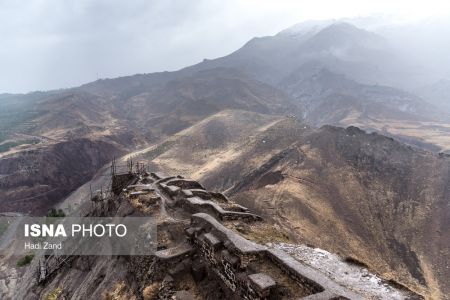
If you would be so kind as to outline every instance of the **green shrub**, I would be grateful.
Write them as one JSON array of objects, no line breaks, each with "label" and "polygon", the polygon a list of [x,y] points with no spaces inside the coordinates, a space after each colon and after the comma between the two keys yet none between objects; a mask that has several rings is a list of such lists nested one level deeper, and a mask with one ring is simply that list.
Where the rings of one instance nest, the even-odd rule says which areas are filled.
[{"label": "green shrub", "polygon": [[17,262],[17,266],[20,267],[30,264],[33,259],[34,255],[27,255],[23,257]]}]

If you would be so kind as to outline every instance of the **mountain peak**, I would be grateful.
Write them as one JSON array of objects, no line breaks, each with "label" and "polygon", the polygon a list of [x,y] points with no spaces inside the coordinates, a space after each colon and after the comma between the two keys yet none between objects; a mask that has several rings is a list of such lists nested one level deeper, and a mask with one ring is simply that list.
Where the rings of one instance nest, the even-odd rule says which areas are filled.
[{"label": "mountain peak", "polygon": [[375,33],[358,27],[351,23],[340,20],[326,20],[324,21],[310,21],[297,24],[282,31],[275,36],[282,37],[297,41],[296,43],[306,44],[308,48],[311,48],[315,51],[322,51],[330,48],[354,46],[369,49],[386,49],[387,45],[384,39]]},{"label": "mountain peak", "polygon": [[328,38],[337,39],[351,39],[359,42],[367,40],[371,40],[375,39],[380,41],[382,38],[376,34],[372,32],[360,28],[350,23],[346,22],[335,22],[324,28],[315,35],[318,36],[324,36]]},{"label": "mountain peak", "polygon": [[307,35],[311,36],[317,33],[328,26],[329,26],[336,22],[336,20],[309,20],[311,21],[306,21],[298,23],[294,25],[283,30],[276,35],[280,36],[293,37],[297,37]]},{"label": "mountain peak", "polygon": [[297,37],[308,35],[311,36],[316,34],[324,30],[334,30],[342,32],[346,32],[359,31],[368,32],[365,30],[360,28],[349,22],[341,20],[330,19],[328,20],[314,20],[302,22],[296,24],[283,30],[276,35],[280,36]]},{"label": "mountain peak", "polygon": [[338,21],[340,22],[335,22],[325,27],[322,31],[331,31],[339,33],[362,33],[362,32],[366,33],[369,32],[365,30],[360,28],[350,23],[342,21]]}]

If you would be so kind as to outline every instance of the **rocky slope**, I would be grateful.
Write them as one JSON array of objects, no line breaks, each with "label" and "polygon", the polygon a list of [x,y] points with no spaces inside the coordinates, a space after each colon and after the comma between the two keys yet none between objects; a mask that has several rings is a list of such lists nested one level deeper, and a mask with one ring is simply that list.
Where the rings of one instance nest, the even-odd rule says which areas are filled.
[{"label": "rocky slope", "polygon": [[[163,80],[139,87],[134,86],[127,92],[126,80],[119,80],[123,86],[118,90],[111,89],[105,90],[103,82],[57,93],[50,92],[41,94],[29,104],[16,109],[24,119],[17,118],[17,122],[23,125],[8,129],[7,137],[3,144],[14,142],[14,146],[3,150],[0,154],[0,173],[3,187],[0,197],[0,211],[15,209],[24,212],[29,212],[31,207],[40,207],[37,213],[49,208],[77,186],[86,182],[97,169],[114,156],[158,141],[198,122],[212,114],[228,108],[238,109],[273,114],[294,113],[301,109],[286,94],[265,84],[252,79],[238,71],[223,68],[199,72],[180,79]],[[78,167],[71,171],[71,164],[63,165],[62,161],[80,161]],[[90,157],[101,156],[94,164],[90,162]],[[93,147],[77,146],[82,141]],[[65,153],[60,149],[70,149],[70,153]],[[8,101],[21,98],[11,96]],[[22,170],[32,170],[30,175]],[[16,204],[12,202],[24,199]]]},{"label": "rocky slope", "polygon": [[[77,256],[63,257],[64,263],[56,256],[36,255],[17,284],[21,286],[21,290],[0,291],[7,298],[21,299],[62,298],[85,299],[197,299],[303,299],[308,296],[320,299],[422,299],[419,295],[381,279],[364,268],[321,249],[305,246],[274,242],[287,239],[284,228],[273,224],[269,218],[265,220],[221,194],[204,190],[198,182],[178,176],[168,176],[146,171],[119,174],[112,179],[113,186],[110,190],[118,192],[106,195],[104,206],[91,206],[88,215],[93,216],[104,215],[145,217],[158,227],[157,249],[153,252],[149,246],[144,255],[107,257],[89,256]],[[39,277],[36,271],[38,264],[43,271]],[[151,242],[143,236],[138,241]],[[14,287],[14,282],[10,279],[9,286]]]},{"label": "rocky slope", "polygon": [[[229,111],[217,115],[204,122],[182,132],[177,137],[150,149],[145,153],[140,153],[140,158],[150,160],[155,167],[200,179],[209,188],[224,190],[238,202],[270,218],[289,232],[293,240],[305,242],[362,262],[385,276],[431,297],[443,298],[450,292],[447,280],[449,273],[449,252],[450,236],[445,229],[448,225],[450,194],[450,158],[445,155],[439,155],[416,149],[375,133],[368,134],[354,127],[344,129],[328,126],[314,130],[290,118],[266,119],[259,115]],[[243,119],[254,120],[255,128],[247,128],[242,134],[234,134],[234,129]],[[221,136],[220,147],[215,148],[207,143],[217,135]],[[208,132],[209,124],[216,126],[215,131]]]},{"label": "rocky slope", "polygon": [[[422,69],[418,69],[414,62],[402,57],[380,36],[347,23],[337,22],[320,22],[316,24],[306,24],[285,30],[274,36],[255,38],[233,53],[221,58],[206,61],[180,71],[186,73],[222,66],[232,67],[243,71],[258,79],[282,90],[302,106],[302,116],[311,124],[319,126],[326,124],[332,124],[342,126],[355,126],[397,137],[408,143],[434,151],[449,151],[450,143],[448,137],[450,120],[444,96],[436,100],[437,91],[429,92],[429,88],[417,91],[417,86],[422,84],[417,79]],[[401,89],[407,86],[410,93]]]},{"label": "rocky slope", "polygon": [[[95,141],[103,141],[122,151],[128,151],[158,142],[224,109],[237,109],[268,114],[293,116],[304,119],[311,125],[320,126],[326,124],[345,126],[351,125],[397,137],[405,142],[434,151],[450,151],[448,116],[413,94],[394,88],[376,85],[381,77],[389,84],[388,74],[398,75],[394,69],[399,66],[388,62],[398,61],[384,39],[377,35],[345,23],[331,23],[304,30],[293,28],[272,37],[254,39],[237,51],[225,57],[207,61],[179,71],[137,75],[114,79],[100,80],[76,88],[23,95],[2,94],[0,98],[0,166],[2,178],[18,172],[9,166],[12,157],[16,157],[23,162],[29,151],[45,152],[54,149],[53,145],[83,138]],[[58,189],[49,181],[41,183],[49,188],[35,190],[34,183],[16,185],[22,195]],[[375,69],[375,65],[384,65],[383,70]],[[60,173],[66,176],[67,169],[60,169]],[[27,168],[34,168],[29,160]],[[0,202],[18,199],[14,197]],[[26,176],[18,181],[27,181]],[[50,165],[43,168],[54,168]]]},{"label": "rocky slope", "polygon": [[6,212],[10,211],[26,213],[34,215],[43,215],[52,207],[68,194],[90,179],[102,165],[110,161],[113,157],[122,154],[123,150],[112,144],[100,141],[92,141],[88,139],[75,139],[70,141],[54,144],[45,149],[27,150],[2,159],[0,165],[0,205],[0,211]]},{"label": "rocky slope", "polygon": [[[261,114],[239,110],[225,110],[210,116],[202,121],[177,133],[146,149],[134,152],[124,157],[148,162],[152,169],[184,175],[199,180],[209,189],[224,192],[237,202],[260,214],[275,224],[285,236],[281,241],[301,242],[339,254],[349,261],[364,265],[384,278],[397,282],[431,299],[447,299],[448,289],[450,236],[447,231],[450,212],[448,208],[450,183],[449,178],[450,158],[407,146],[390,138],[374,133],[368,134],[354,127],[344,129],[330,126],[314,129],[291,117]],[[248,237],[257,241],[278,241],[280,237],[267,233],[265,237],[252,233]],[[73,198],[87,196],[84,192],[76,192],[70,198],[71,204],[81,200]]]},{"label": "rocky slope", "polygon": [[449,279],[449,157],[444,154],[435,154],[407,146],[391,138],[374,133],[368,134],[354,127],[345,129],[327,126],[316,129],[309,127],[331,124],[347,127],[351,125],[382,133],[437,153],[450,150],[450,125],[446,115],[419,97],[399,89],[398,79],[409,82],[404,62],[392,52],[381,37],[348,24],[332,23],[310,30],[289,30],[272,37],[256,38],[229,56],[204,62],[179,71],[137,75],[97,81],[72,89],[17,95],[0,95],[0,211],[20,211],[34,214],[43,213],[77,187],[89,181],[95,172],[115,156],[144,148],[129,155],[150,161],[152,166],[168,173],[187,175],[200,180],[209,188],[226,191],[231,197],[270,218],[286,231],[294,241],[303,241],[363,262],[376,271],[430,297],[443,298],[450,294]]},{"label": "rocky slope", "polygon": [[[240,49],[225,57],[212,60],[207,60],[186,70],[208,69],[212,67],[227,66],[243,70],[260,80],[274,84],[282,83],[283,79],[306,64],[314,62],[334,72],[347,75],[356,80],[366,83],[380,82],[387,83],[388,78],[382,76],[388,74],[397,74],[391,69],[396,67],[395,63],[388,66],[387,61],[393,61],[396,57],[382,37],[344,22],[334,22],[325,26],[291,34],[283,31],[276,35],[252,39]],[[383,65],[386,69],[380,69],[376,65]]]}]

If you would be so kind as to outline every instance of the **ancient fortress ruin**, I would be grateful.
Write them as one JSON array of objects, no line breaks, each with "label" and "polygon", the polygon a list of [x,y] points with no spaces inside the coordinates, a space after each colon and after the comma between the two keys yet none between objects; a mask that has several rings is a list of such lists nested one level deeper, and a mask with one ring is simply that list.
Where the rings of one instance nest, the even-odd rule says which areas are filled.
[{"label": "ancient fortress ruin", "polygon": [[[303,264],[281,251],[274,250],[248,240],[229,228],[227,224],[238,222],[252,223],[261,222],[263,218],[249,212],[246,208],[231,202],[221,193],[208,192],[197,182],[180,177],[169,177],[155,173],[144,172],[143,174],[131,174],[113,175],[112,189],[116,195],[127,199],[137,205],[147,206],[151,209],[157,208],[162,222],[158,229],[158,236],[168,236],[167,232],[172,232],[171,237],[166,240],[162,237],[159,249],[146,263],[136,262],[137,269],[142,265],[150,267],[144,271],[149,281],[162,281],[161,291],[166,295],[167,299],[195,299],[188,292],[176,290],[179,282],[185,280],[187,272],[197,283],[208,277],[220,281],[227,298],[236,299],[360,299],[363,298],[337,284],[313,269]],[[182,219],[188,221],[182,237],[174,237],[173,230]]]},{"label": "ancient fortress ruin", "polygon": [[[200,183],[178,176],[168,176],[148,171],[144,168],[137,168],[133,171],[117,174],[112,166],[111,186],[106,196],[102,193],[91,198],[89,216],[150,216],[155,219],[157,226],[157,248],[155,252],[145,256],[131,256],[127,258],[128,270],[132,277],[134,288],[141,299],[262,299],[365,299],[364,295],[359,294],[350,288],[337,283],[319,271],[281,251],[252,241],[244,237],[238,229],[244,225],[255,232],[273,225],[252,213],[246,208],[231,201],[221,193],[207,191]],[[71,264],[72,256],[55,258],[51,257],[39,261],[37,276],[38,285],[44,286],[58,270],[62,266]]]}]

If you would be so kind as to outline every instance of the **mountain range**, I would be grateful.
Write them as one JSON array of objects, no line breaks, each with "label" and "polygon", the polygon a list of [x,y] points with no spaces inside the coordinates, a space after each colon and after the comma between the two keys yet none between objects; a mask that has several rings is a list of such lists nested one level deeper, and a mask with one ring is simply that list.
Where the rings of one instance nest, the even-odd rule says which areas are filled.
[{"label": "mountain range", "polygon": [[241,48],[227,56],[202,62],[175,72],[164,72],[98,80],[75,88],[18,95],[0,94],[0,212],[12,211],[39,215],[45,213],[82,185],[90,181],[101,168],[115,157],[127,155],[148,161],[154,168],[172,174],[180,174],[199,180],[209,189],[224,191],[235,201],[253,209],[280,226],[291,240],[311,244],[362,262],[374,271],[431,299],[449,299],[450,289],[450,235],[448,229],[450,217],[450,135],[450,112],[447,95],[448,83],[444,77],[434,83],[424,80],[422,86],[416,86],[422,71],[392,46],[390,40],[379,33],[360,28],[346,22],[330,21],[298,24],[273,36],[252,39]]}]

